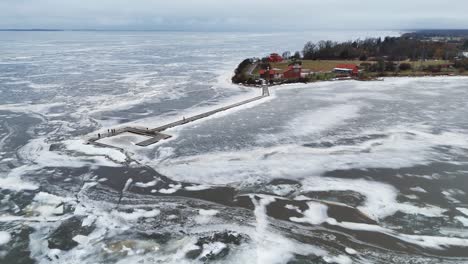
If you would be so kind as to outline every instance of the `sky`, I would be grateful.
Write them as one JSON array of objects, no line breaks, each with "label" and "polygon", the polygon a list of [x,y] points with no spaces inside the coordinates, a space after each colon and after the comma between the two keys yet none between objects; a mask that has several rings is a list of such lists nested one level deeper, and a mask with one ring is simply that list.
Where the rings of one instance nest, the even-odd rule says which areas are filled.
[{"label": "sky", "polygon": [[31,28],[141,30],[167,30],[262,31],[286,30],[353,29],[401,29],[468,28],[468,1],[464,0],[333,0],[0,0],[0,28],[26,29]]}]

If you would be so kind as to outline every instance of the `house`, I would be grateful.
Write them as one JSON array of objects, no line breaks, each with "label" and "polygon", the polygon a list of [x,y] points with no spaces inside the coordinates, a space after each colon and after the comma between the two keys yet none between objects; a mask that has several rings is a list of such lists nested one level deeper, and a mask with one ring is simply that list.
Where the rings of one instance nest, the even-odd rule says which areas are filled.
[{"label": "house", "polygon": [[280,73],[279,74],[279,69],[275,69],[276,68],[272,69],[261,69],[259,72],[260,77],[266,80],[269,80],[278,79],[282,77]]},{"label": "house", "polygon": [[271,62],[282,62],[283,60],[283,59],[280,55],[276,53],[273,53],[268,57],[268,61]]},{"label": "house", "polygon": [[357,76],[359,73],[359,68],[357,65],[353,64],[338,64],[333,70],[334,73],[343,74],[348,74],[353,76]]},{"label": "house", "polygon": [[292,79],[301,78],[302,69],[302,65],[299,63],[294,63],[289,65],[287,70],[283,73],[283,77],[288,79]]}]

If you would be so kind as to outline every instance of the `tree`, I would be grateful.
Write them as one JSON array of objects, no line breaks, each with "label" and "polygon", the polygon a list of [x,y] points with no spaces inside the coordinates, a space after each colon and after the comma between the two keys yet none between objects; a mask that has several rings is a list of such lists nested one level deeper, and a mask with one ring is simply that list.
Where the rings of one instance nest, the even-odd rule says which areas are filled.
[{"label": "tree", "polygon": [[339,56],[340,56],[341,59],[349,59],[350,57],[350,53],[348,49],[345,49],[341,51]]},{"label": "tree", "polygon": [[387,61],[385,64],[385,71],[387,71],[392,72],[396,70],[396,64],[392,61]]},{"label": "tree", "polygon": [[362,61],[366,61],[368,58],[368,56],[364,53],[360,55],[359,60]]},{"label": "tree", "polygon": [[410,63],[402,63],[399,65],[399,69],[402,71],[405,71],[413,69],[412,68],[412,67]]},{"label": "tree", "polygon": [[368,62],[364,62],[359,65],[360,68],[365,70],[366,71],[370,71],[370,69],[372,66],[372,64]]},{"label": "tree", "polygon": [[456,61],[454,67],[458,69],[468,70],[468,59],[462,59],[464,60],[460,60]]},{"label": "tree", "polygon": [[369,66],[369,71],[374,72],[381,72],[385,71],[385,61],[381,58],[376,62],[378,63],[371,64],[370,68]]},{"label": "tree", "polygon": [[[364,40],[347,41],[339,43],[331,41],[320,41],[317,43],[307,42],[303,49],[303,55],[305,59],[362,59],[373,57],[384,57],[389,60],[398,61],[409,59],[413,60],[426,59],[453,59],[463,46],[457,46],[450,43],[438,42],[431,42],[405,37],[386,37],[382,40],[381,38],[368,38]],[[468,50],[468,43],[463,44]]]},{"label": "tree", "polygon": [[304,59],[315,59],[315,52],[317,48],[317,45],[314,43],[309,41],[309,42],[306,43],[303,49],[303,53]]},{"label": "tree", "polygon": [[445,53],[443,49],[441,48],[437,48],[434,53],[433,57],[437,59],[443,59],[445,57]]},{"label": "tree", "polygon": [[464,44],[462,45],[462,49],[467,50],[468,50],[468,40],[465,40]]},{"label": "tree", "polygon": [[291,56],[291,52],[290,51],[286,51],[282,53],[282,57],[285,59],[289,59]]},{"label": "tree", "polygon": [[235,74],[232,78],[232,82],[235,83],[242,83],[246,81],[247,79],[245,72],[249,65],[251,65],[253,61],[252,59],[246,59],[242,61],[235,70]]},{"label": "tree", "polygon": [[296,51],[293,56],[292,58],[295,59],[301,59],[301,55],[299,51]]}]

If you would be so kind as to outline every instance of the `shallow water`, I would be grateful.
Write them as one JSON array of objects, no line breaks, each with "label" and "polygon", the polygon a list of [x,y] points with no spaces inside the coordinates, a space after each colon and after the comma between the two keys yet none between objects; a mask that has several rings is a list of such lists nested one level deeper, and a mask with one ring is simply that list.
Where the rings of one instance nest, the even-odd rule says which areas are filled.
[{"label": "shallow water", "polygon": [[0,208],[0,263],[397,263],[468,263],[468,206],[467,202],[468,144],[468,79],[459,77],[417,78],[389,78],[382,82],[332,82],[278,86],[271,89],[271,97],[182,126],[165,131],[172,139],[144,148],[136,147],[137,136],[125,135],[109,139],[107,143],[125,148],[125,154],[110,148],[99,148],[83,144],[86,138],[119,126],[133,125],[152,127],[260,94],[261,90],[236,86],[229,83],[231,71],[243,57],[263,55],[271,50],[299,50],[305,41],[329,38],[337,40],[395,33],[391,32],[314,32],[302,34],[80,32],[28,33],[0,33]]}]

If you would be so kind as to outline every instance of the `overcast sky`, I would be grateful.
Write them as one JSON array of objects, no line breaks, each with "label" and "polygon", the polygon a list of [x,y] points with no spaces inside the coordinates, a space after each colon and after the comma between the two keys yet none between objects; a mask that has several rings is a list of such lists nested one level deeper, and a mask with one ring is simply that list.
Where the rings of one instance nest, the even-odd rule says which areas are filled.
[{"label": "overcast sky", "polygon": [[468,1],[464,0],[318,0],[0,0],[0,28],[54,28],[77,29],[128,29],[151,30],[243,30],[265,31],[278,30],[351,29],[406,29],[429,28],[468,28]]}]

